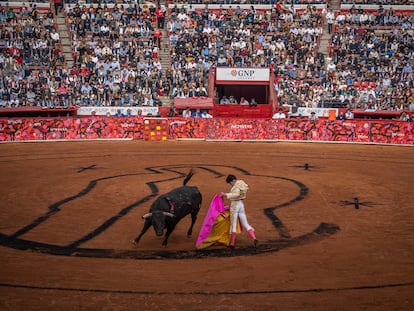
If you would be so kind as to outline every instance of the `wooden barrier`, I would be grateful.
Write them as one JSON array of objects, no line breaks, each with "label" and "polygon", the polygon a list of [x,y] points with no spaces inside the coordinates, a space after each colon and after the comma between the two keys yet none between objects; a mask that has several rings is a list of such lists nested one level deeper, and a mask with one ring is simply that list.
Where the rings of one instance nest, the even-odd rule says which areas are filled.
[{"label": "wooden barrier", "polygon": [[414,122],[394,120],[366,120],[362,119],[344,120],[311,120],[307,118],[289,119],[237,119],[213,118],[209,119],[197,118],[153,118],[131,117],[106,117],[90,116],[80,118],[76,117],[56,118],[24,118],[8,119],[0,118],[0,142],[25,141],[35,141],[109,139],[130,139],[154,141],[164,141],[177,139],[219,141],[286,141],[331,142],[406,145],[414,146]]}]

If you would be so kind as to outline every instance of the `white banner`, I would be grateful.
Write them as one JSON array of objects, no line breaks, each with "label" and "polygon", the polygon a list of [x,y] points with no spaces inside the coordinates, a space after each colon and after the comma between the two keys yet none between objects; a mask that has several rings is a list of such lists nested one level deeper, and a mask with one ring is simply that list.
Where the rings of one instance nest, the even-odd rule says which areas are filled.
[{"label": "white banner", "polygon": [[222,67],[216,67],[216,80],[219,81],[264,81],[268,82],[270,78],[269,68],[252,68]]},{"label": "white banner", "polygon": [[112,106],[110,107],[80,107],[77,111],[77,115],[92,115],[109,116],[113,116],[117,115],[122,116],[135,116],[139,115],[146,116],[158,116],[158,107],[138,107],[134,106],[132,107]]},{"label": "white banner", "polygon": [[328,118],[330,110],[334,110],[337,116],[338,114],[338,109],[336,108],[312,108],[298,107],[298,108],[296,113],[289,113],[289,116],[296,116],[309,117],[311,114],[311,112],[315,112],[315,115],[319,117],[321,117]]}]

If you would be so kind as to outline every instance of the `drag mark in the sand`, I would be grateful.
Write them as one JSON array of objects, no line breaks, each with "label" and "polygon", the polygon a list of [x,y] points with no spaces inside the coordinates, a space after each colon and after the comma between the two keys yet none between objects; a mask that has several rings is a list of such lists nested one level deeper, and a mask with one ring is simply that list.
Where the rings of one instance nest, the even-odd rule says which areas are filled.
[{"label": "drag mark in the sand", "polygon": [[[129,173],[103,177],[92,180],[78,193],[70,196],[50,205],[47,212],[39,216],[30,223],[18,229],[12,234],[0,233],[0,245],[16,249],[60,256],[70,256],[83,257],[129,259],[181,259],[244,256],[248,256],[278,251],[288,247],[294,247],[309,243],[316,242],[340,231],[339,225],[322,222],[313,231],[296,237],[292,237],[280,218],[276,214],[277,210],[290,206],[306,198],[310,190],[300,181],[280,176],[254,174],[240,167],[211,164],[176,164],[164,166],[147,167],[143,173]],[[201,170],[211,176],[211,180],[205,180],[205,182],[213,182],[229,173],[234,173],[239,177],[265,179],[271,185],[276,183],[289,185],[292,193],[286,196],[283,202],[277,202],[272,206],[263,208],[263,212],[275,229],[276,235],[270,239],[262,239],[257,249],[252,246],[240,247],[231,250],[227,248],[215,249],[198,251],[194,249],[177,251],[171,251],[167,249],[160,251],[152,251],[139,248],[131,249],[110,249],[81,247],[85,243],[99,236],[132,211],[138,208],[146,208],[147,203],[159,195],[158,184],[169,182],[184,178],[189,168]],[[150,190],[149,194],[111,214],[98,225],[87,233],[68,243],[62,245],[25,239],[25,235],[40,225],[44,225],[55,216],[64,210],[68,212],[73,204],[78,199],[91,194],[92,190],[96,190],[101,183],[108,181],[112,183],[117,182],[122,186],[123,177],[139,179]],[[143,182],[156,175],[157,179]],[[93,165],[85,168],[93,168]],[[74,224],[68,224],[69,228]]]}]

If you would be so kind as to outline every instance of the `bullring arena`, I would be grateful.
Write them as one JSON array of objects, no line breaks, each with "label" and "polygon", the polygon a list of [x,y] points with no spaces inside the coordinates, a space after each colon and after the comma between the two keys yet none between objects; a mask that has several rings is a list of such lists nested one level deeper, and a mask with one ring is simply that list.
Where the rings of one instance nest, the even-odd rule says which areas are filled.
[{"label": "bullring arena", "polygon": [[[0,145],[1,194],[2,198],[0,220],[1,245],[0,310],[414,310],[414,277],[413,204],[414,149],[409,146],[359,145],[316,143],[258,143],[187,141],[86,141],[82,142],[16,143]],[[219,246],[196,252],[194,244],[211,199],[217,192],[229,190],[224,177],[233,173],[250,185],[246,206],[249,221],[255,228],[260,243],[256,251],[245,231],[238,236],[234,250]],[[172,234],[167,247],[161,246],[162,238],[156,236],[151,228],[137,246],[130,243],[144,224],[141,218],[157,195],[181,185],[189,168],[196,172],[188,184],[198,186],[203,196],[203,203],[191,238],[185,237],[191,218],[183,219]]]}]

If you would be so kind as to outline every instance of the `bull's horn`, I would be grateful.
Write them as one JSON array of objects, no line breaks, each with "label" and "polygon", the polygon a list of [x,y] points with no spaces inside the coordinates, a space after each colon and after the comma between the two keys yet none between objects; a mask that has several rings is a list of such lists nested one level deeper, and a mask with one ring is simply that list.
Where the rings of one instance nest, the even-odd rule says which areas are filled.
[{"label": "bull's horn", "polygon": [[175,215],[171,213],[167,212],[163,212],[164,215],[170,217],[175,217]]},{"label": "bull's horn", "polygon": [[142,219],[146,219],[152,216],[152,213],[148,213],[144,215],[143,214]]}]

